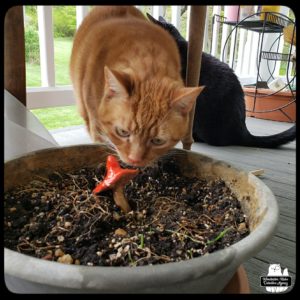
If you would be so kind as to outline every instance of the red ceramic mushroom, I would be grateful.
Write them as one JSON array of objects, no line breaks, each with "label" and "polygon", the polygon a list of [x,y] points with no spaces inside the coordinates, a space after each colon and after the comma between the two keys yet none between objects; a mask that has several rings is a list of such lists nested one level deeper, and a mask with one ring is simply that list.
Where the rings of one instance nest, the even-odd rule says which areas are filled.
[{"label": "red ceramic mushroom", "polygon": [[116,204],[118,206],[126,213],[130,211],[131,209],[128,202],[124,196],[124,187],[132,178],[136,176],[139,171],[136,169],[122,169],[119,164],[117,158],[112,155],[107,156],[106,171],[106,175],[103,181],[98,184],[93,191],[94,195],[102,191],[109,189],[113,189],[113,197]]}]

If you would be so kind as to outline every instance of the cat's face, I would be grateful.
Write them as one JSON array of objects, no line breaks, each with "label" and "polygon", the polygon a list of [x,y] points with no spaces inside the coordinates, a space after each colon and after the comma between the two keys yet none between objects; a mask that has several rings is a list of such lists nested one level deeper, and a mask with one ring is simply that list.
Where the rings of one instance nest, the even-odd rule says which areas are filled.
[{"label": "cat's face", "polygon": [[116,71],[112,71],[105,67],[105,78],[106,84],[104,97],[100,105],[98,113],[98,119],[100,120],[102,129],[106,137],[114,146],[121,160],[127,164],[139,167],[145,166],[156,160],[179,142],[183,138],[186,133],[188,124],[188,114],[195,100],[204,87],[190,88],[184,88],[177,85],[169,79],[165,78],[159,81],[150,80],[136,86],[131,78],[127,75]]}]

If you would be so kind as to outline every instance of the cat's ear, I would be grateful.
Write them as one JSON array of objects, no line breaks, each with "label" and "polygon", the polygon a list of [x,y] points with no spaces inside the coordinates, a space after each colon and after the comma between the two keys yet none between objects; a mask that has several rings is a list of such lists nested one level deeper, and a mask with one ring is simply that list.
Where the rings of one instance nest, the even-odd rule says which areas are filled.
[{"label": "cat's ear", "polygon": [[105,88],[105,93],[108,98],[115,97],[119,97],[123,99],[128,99],[129,93],[130,95],[131,84],[131,80],[128,74],[119,72],[119,71],[109,69],[106,65],[104,68]]},{"label": "cat's ear", "polygon": [[150,14],[146,13],[147,16],[149,20],[156,24],[160,25],[162,23],[167,23],[167,21],[161,16],[159,16],[159,20],[157,20],[152,16]]},{"label": "cat's ear", "polygon": [[167,21],[161,16],[159,16],[159,21],[162,23],[167,23]]},{"label": "cat's ear", "polygon": [[192,108],[194,103],[199,95],[205,87],[206,86],[201,86],[199,87],[187,87],[176,90],[174,94],[174,97],[171,103],[171,107],[176,110],[182,113],[182,114],[186,114],[189,113]]},{"label": "cat's ear", "polygon": [[159,24],[159,21],[157,20],[148,13],[146,13],[147,16],[150,21],[156,24]]}]

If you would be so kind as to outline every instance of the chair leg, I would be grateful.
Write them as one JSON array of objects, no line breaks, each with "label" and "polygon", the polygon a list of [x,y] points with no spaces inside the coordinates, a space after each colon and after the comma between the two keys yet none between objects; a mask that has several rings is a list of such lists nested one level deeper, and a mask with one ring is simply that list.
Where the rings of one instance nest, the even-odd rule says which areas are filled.
[{"label": "chair leg", "polygon": [[[187,67],[186,86],[191,87],[195,87],[199,85],[199,81],[201,64],[202,53],[204,32],[205,28],[206,10],[206,6],[194,5],[196,6],[191,6],[191,10],[189,26],[189,35],[188,50]],[[183,149],[190,150],[191,146],[194,141],[192,136],[194,115],[195,113],[195,103],[189,115],[189,127],[186,135],[182,141]]]}]

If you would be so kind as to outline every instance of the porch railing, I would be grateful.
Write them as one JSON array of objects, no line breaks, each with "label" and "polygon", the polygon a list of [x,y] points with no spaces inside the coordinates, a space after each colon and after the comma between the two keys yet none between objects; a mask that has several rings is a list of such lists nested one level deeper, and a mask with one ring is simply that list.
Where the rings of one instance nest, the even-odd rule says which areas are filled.
[{"label": "porch railing", "polygon": [[[227,47],[223,57],[222,55],[225,42],[231,30],[231,26],[225,25],[221,26],[212,16],[222,14],[228,8],[225,6],[206,6],[211,13],[207,13],[204,41],[204,47],[203,51],[209,52],[221,60],[224,59],[235,71],[242,82],[250,78],[256,78],[257,71],[256,67],[258,40],[258,33],[241,29],[235,32],[239,40],[238,47],[234,47],[234,37],[231,37],[231,42],[227,43]],[[61,86],[56,84],[55,74],[53,29],[52,6],[37,6],[39,35],[40,53],[41,83],[41,87],[27,87],[27,104],[29,109],[58,106],[73,105],[75,101],[72,86],[70,85]],[[179,30],[183,27],[183,22],[181,16],[181,10],[182,6],[171,6],[171,21]],[[88,12],[88,6],[76,6],[76,27],[78,27]],[[156,18],[163,14],[166,7],[162,6],[150,6],[150,13]],[[187,7],[186,30],[186,37],[188,37],[189,11],[190,6]],[[274,76],[279,76],[279,66],[276,66]],[[279,48],[280,52],[283,48],[283,42],[281,38]],[[271,38],[269,41],[265,38],[265,43],[271,43]],[[285,8],[284,14],[287,14],[289,9]],[[142,9],[141,5],[136,7]]]}]

